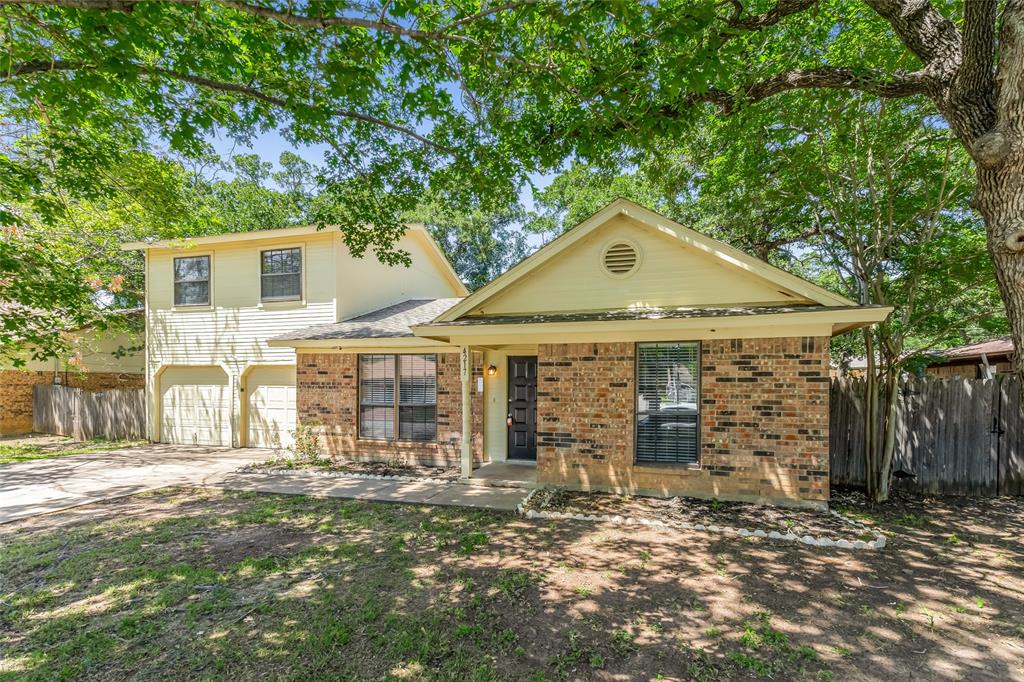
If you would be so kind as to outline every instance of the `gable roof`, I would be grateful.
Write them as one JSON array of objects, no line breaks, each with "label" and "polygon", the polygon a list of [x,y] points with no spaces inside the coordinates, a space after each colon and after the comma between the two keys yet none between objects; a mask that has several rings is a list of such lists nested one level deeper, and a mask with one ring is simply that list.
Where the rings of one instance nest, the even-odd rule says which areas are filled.
[{"label": "gable roof", "polygon": [[[327,225],[322,229],[315,225],[306,225],[274,229],[260,230],[176,239],[126,242],[121,245],[122,250],[180,249],[201,246],[211,246],[258,240],[264,240],[315,235],[333,235],[332,229],[337,232],[336,226]],[[469,292],[447,257],[422,223],[411,223],[406,225],[406,233],[417,238],[425,244],[429,255],[441,272],[450,282],[458,293],[466,296]]]},{"label": "gable roof", "polygon": [[[850,310],[849,306],[796,305],[792,306],[749,306],[651,309],[639,308],[599,311],[589,311],[519,315],[466,316],[450,322],[434,321],[417,325],[426,334],[431,327],[444,328],[505,325],[531,325],[572,322],[607,322],[653,320],[685,320],[690,319],[713,320],[717,318],[742,317],[789,314],[824,313]],[[858,306],[857,310],[890,310],[887,305]]]},{"label": "gable roof", "polygon": [[618,215],[623,215],[647,227],[711,257],[721,264],[739,269],[756,277],[796,293],[821,306],[857,306],[854,302],[743,252],[725,243],[697,232],[627,199],[619,198],[522,261],[436,318],[435,322],[452,322],[476,309],[573,246]]}]

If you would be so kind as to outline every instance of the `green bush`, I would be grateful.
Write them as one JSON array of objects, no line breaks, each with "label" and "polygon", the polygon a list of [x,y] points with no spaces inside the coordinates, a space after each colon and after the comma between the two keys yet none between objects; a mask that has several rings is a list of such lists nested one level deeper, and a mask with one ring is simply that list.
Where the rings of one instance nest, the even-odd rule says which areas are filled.
[{"label": "green bush", "polygon": [[294,442],[291,449],[297,462],[312,463],[320,460],[321,444],[320,428],[323,424],[318,420],[313,419],[299,422],[293,432]]}]

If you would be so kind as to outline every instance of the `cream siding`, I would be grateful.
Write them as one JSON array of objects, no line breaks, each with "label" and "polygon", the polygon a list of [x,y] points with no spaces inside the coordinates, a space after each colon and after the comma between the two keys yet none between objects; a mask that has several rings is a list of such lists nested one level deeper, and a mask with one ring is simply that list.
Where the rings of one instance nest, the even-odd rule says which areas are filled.
[{"label": "cream siding", "polygon": [[[195,423],[193,393],[209,403],[214,392],[224,400],[230,434],[226,445],[262,444],[275,437],[258,424],[279,423],[278,436],[284,444],[290,438],[287,399],[294,415],[295,350],[288,346],[269,346],[267,340],[298,328],[334,322],[411,298],[453,297],[466,294],[421,230],[412,229],[399,244],[412,254],[412,267],[382,265],[371,252],[362,259],[352,259],[337,230],[276,235],[262,240],[250,232],[233,241],[227,239],[199,240],[190,248],[147,248],[147,344],[150,428],[152,439],[167,440],[160,431],[179,427],[171,422]],[[260,300],[260,252],[269,248],[301,247],[303,251],[302,301],[264,302]],[[208,254],[211,259],[211,302],[204,306],[173,306],[173,258]],[[225,390],[177,388],[168,398],[166,386],[181,383],[170,374],[187,367],[222,370],[227,382]],[[291,383],[261,379],[275,369],[291,375]],[[174,403],[178,394],[185,403],[180,409]],[[210,431],[210,427],[197,422],[196,427]],[[266,408],[263,415],[252,411]]]},{"label": "cream siding", "polygon": [[402,265],[390,266],[382,264],[371,251],[362,258],[353,257],[344,243],[339,237],[337,246],[338,320],[345,320],[407,299],[427,299],[456,297],[466,295],[443,272],[442,265],[421,229],[412,229],[398,242],[397,248],[407,251],[413,260],[409,268]]},{"label": "cream siding", "polygon": [[[74,372],[142,374],[144,370],[145,358],[142,335],[129,333],[121,330],[112,330],[98,331],[91,328],[74,333],[73,347],[80,353],[81,365],[76,366],[69,363],[71,355],[39,361],[26,359],[24,369],[32,371],[45,371]],[[13,365],[2,365],[0,369],[13,367]]]},{"label": "cream siding", "polygon": [[[634,307],[760,305],[807,303],[806,298],[688,246],[625,216],[618,215],[525,278],[481,303],[471,314],[484,315],[617,309]],[[602,257],[605,247],[620,240],[627,240],[639,246],[640,263],[632,275],[624,277],[610,276],[603,268]]]},{"label": "cream siding", "polygon": [[[149,251],[149,304],[147,308],[149,369],[154,392],[162,393],[166,380],[159,374],[168,367],[195,366],[216,366],[224,369],[231,389],[224,392],[231,436],[227,444],[241,444],[241,378],[246,369],[255,365],[295,365],[295,354],[291,348],[271,348],[266,343],[267,339],[301,327],[335,321],[335,292],[333,272],[334,234],[313,234],[304,236],[217,244],[210,247],[198,246],[188,249],[157,249]],[[303,297],[301,301],[261,303],[260,270],[260,252],[269,248],[296,247],[303,249]],[[211,301],[209,306],[177,307],[173,306],[173,261],[176,256],[211,255]],[[150,424],[166,428],[170,415],[163,414],[159,419],[151,419]],[[186,411],[175,418],[187,422],[195,417]],[[155,406],[152,397],[150,409],[165,412],[167,405]],[[154,428],[153,438],[166,441]]]}]

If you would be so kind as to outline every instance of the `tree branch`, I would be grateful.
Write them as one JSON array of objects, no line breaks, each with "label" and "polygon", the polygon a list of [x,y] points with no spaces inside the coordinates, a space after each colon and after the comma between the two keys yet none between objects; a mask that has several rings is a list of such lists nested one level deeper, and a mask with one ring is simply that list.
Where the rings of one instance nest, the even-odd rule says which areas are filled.
[{"label": "tree branch", "polygon": [[[962,42],[960,34],[954,23],[945,17],[934,8],[929,0],[863,0],[869,6],[892,26],[900,39],[908,49],[918,57],[927,68],[934,72],[952,76],[960,66],[962,55]],[[969,0],[966,4],[970,5],[977,0]]]},{"label": "tree branch", "polygon": [[742,13],[744,8],[740,0],[733,0],[735,11],[727,22],[728,28],[746,31],[757,31],[774,25],[787,16],[804,11],[817,4],[818,0],[778,0],[776,4],[766,12],[743,18]]},{"label": "tree branch", "polygon": [[[954,82],[954,91],[961,99],[973,99],[986,96],[990,98],[994,89],[996,26],[998,0],[971,0],[964,5],[963,38],[963,62]],[[994,103],[989,99],[988,103],[994,111]]]},{"label": "tree branch", "polygon": [[[215,80],[162,68],[136,64],[128,64],[142,75],[159,75],[207,89],[238,95],[250,99],[264,102],[288,111],[294,111],[295,106],[284,98],[266,93],[252,86]],[[435,150],[453,156],[456,150],[431,140],[412,129],[374,116],[349,110],[329,108],[328,112],[335,116],[368,123],[394,131],[411,138]],[[91,64],[66,62],[58,60],[47,61],[36,60],[18,64],[11,67],[8,75],[0,78],[0,83],[23,76],[56,71],[71,71],[102,70],[102,68]]]},{"label": "tree branch", "polygon": [[[881,97],[902,97],[925,93],[930,75],[922,71],[903,74],[887,75],[872,71],[858,72],[848,68],[827,66],[810,69],[797,69],[781,73],[743,87],[733,94],[713,87],[708,92],[692,94],[687,100],[687,104],[706,102],[718,105],[726,115],[733,113],[739,106],[753,104],[775,95],[794,90],[821,89],[862,91]],[[668,114],[671,109],[661,112]]]},{"label": "tree branch", "polygon": [[[476,44],[476,40],[470,37],[448,33],[444,30],[426,31],[406,27],[381,19],[377,20],[348,16],[311,16],[294,13],[290,10],[281,10],[240,0],[207,0],[213,3],[253,16],[278,22],[292,27],[308,29],[323,29],[335,27],[357,27],[423,40],[435,40]],[[136,5],[146,0],[0,0],[0,5],[45,5],[92,11],[106,11],[131,13]],[[479,12],[452,23],[452,28],[524,3],[515,2]],[[174,4],[198,7],[202,5],[200,0],[163,0]]]},{"label": "tree branch", "polygon": [[[479,41],[469,36],[450,33],[448,30],[496,13],[535,2],[535,0],[522,0],[484,10],[455,21],[448,27],[433,31],[426,31],[406,27],[381,19],[376,20],[359,17],[339,16],[315,17],[253,4],[244,0],[206,0],[211,4],[217,4],[259,18],[278,22],[291,27],[306,29],[325,29],[337,27],[364,28],[424,42],[459,43],[483,49],[497,60],[535,69],[548,70],[544,65],[526,61],[511,55],[485,48]],[[0,0],[0,6],[39,5],[55,6],[79,10],[131,13],[136,5],[147,0]],[[202,0],[162,0],[168,3],[192,7],[202,7]]]}]

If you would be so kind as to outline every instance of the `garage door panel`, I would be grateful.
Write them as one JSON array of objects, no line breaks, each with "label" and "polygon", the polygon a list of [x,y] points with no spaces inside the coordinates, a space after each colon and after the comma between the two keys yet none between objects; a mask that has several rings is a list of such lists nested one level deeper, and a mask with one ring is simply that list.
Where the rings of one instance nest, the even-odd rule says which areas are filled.
[{"label": "garage door panel", "polygon": [[165,370],[160,379],[161,393],[161,441],[171,443],[227,446],[231,445],[230,401],[231,397],[229,378],[220,367],[177,367]]},{"label": "garage door panel", "polygon": [[295,366],[284,367],[258,367],[252,370],[246,380],[248,396],[248,445],[252,447],[288,447],[292,446],[296,419]]}]

